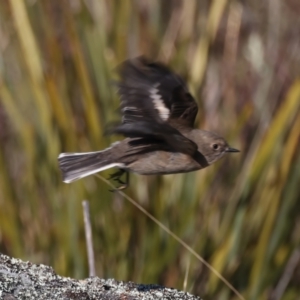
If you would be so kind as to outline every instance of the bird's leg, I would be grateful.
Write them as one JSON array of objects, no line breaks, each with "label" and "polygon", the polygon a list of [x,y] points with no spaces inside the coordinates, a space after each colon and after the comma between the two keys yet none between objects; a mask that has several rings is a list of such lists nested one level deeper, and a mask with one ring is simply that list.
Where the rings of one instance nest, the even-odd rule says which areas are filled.
[{"label": "bird's leg", "polygon": [[124,169],[120,169],[114,173],[110,175],[108,179],[111,180],[111,179],[116,181],[122,184],[123,184],[125,183],[121,181],[120,178],[125,172],[125,170]]},{"label": "bird's leg", "polygon": [[[129,172],[123,169],[119,169],[118,171],[110,175],[109,179],[112,179],[117,182],[121,184],[122,185],[115,189],[110,191],[114,191],[122,190],[126,189],[129,185]],[[125,172],[125,182],[120,179],[121,177]]]}]

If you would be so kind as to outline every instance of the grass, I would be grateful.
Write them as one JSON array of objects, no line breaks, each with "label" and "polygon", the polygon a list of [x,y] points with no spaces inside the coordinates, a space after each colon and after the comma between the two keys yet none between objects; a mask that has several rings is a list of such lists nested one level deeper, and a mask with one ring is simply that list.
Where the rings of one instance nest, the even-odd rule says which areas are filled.
[{"label": "grass", "polygon": [[[116,1],[23,1],[13,0],[0,2],[0,252],[39,263],[52,265],[59,274],[81,278],[88,275],[81,204],[84,199],[90,200],[97,276],[147,283],[158,283],[182,289],[186,277],[186,290],[206,298],[236,299],[221,281],[198,262],[180,245],[121,197],[108,191],[109,187],[94,176],[69,185],[62,184],[57,162],[58,153],[66,151],[91,151],[104,148],[119,137],[103,137],[103,130],[109,121],[117,120],[118,97],[110,81],[116,78],[115,67],[125,59],[143,54],[166,63],[186,79],[199,105],[196,127],[215,131],[226,137],[230,144],[242,151],[239,155],[229,156],[207,169],[195,173],[163,176],[132,176],[131,186],[127,193],[181,238],[213,266],[248,299],[268,299],[284,277],[289,258],[299,247],[299,207],[300,157],[299,153],[300,119],[299,43],[298,34],[300,24],[297,12],[300,6],[292,1],[284,3],[275,1],[267,5],[255,0],[246,5],[231,1]],[[295,299],[299,293],[299,276],[294,275],[284,289],[282,299]]]}]

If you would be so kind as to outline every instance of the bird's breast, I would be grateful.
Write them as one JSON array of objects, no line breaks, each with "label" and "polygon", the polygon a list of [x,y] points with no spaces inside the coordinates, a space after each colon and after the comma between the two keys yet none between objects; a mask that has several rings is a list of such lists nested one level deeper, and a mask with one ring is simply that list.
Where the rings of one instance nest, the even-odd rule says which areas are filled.
[{"label": "bird's breast", "polygon": [[198,163],[191,157],[187,155],[180,153],[174,153],[162,151],[156,151],[154,152],[148,153],[140,156],[137,160],[127,165],[127,168],[134,172],[144,175],[159,174],[165,174],[184,173],[201,169],[203,167]]}]

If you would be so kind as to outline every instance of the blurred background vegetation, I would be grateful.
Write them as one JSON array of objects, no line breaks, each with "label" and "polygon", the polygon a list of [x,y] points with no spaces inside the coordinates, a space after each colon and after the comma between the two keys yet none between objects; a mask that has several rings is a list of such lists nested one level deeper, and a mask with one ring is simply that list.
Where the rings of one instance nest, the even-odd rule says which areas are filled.
[{"label": "blurred background vegetation", "polygon": [[240,154],[228,156],[208,169],[184,175],[154,176],[132,176],[130,188],[126,192],[178,235],[217,269],[248,299],[300,299],[300,266],[299,262],[300,220],[300,13],[300,2],[296,0],[241,1],[229,0],[198,1],[120,0],[65,0],[61,1],[11,0],[0,3],[0,251],[14,257],[50,265],[61,275],[83,278],[88,276],[81,201],[85,199],[90,200],[97,276],[144,283],[157,283],[191,292],[207,299],[237,299],[232,292],[186,250],[119,195],[108,191],[109,187],[93,176],[69,185],[62,183],[56,157],[61,152],[93,151],[106,147],[115,139],[103,137],[103,128],[108,121],[118,120],[118,98],[110,80],[116,78],[115,67],[124,60],[142,54],[169,65],[186,79],[199,105],[197,127],[214,131],[224,136],[232,146],[241,150]]}]

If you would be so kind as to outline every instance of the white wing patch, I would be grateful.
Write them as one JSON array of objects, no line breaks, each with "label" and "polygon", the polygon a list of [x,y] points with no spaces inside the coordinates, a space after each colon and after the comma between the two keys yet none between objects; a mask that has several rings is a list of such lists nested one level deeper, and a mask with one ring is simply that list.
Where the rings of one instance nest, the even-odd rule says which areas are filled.
[{"label": "white wing patch", "polygon": [[165,105],[157,88],[159,85],[159,83],[155,85],[148,91],[150,92],[150,96],[153,101],[155,109],[158,111],[160,117],[165,121],[169,118],[170,112],[170,111]]}]

